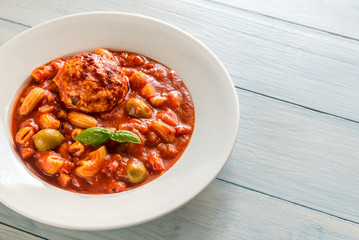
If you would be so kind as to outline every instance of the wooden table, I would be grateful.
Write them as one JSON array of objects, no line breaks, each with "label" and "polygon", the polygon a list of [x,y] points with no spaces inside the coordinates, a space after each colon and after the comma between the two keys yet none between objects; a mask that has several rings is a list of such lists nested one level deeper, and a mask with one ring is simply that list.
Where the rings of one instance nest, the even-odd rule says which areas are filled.
[{"label": "wooden table", "polygon": [[225,65],[235,85],[241,107],[241,118],[239,134],[233,153],[226,166],[210,186],[185,206],[168,215],[148,223],[124,229],[105,231],[71,231],[44,225],[20,215],[0,204],[0,239],[252,239],[359,239],[359,13],[359,0],[201,0],[157,1],[139,0],[102,0],[44,1],[0,0],[0,44],[35,25],[54,18],[70,14],[89,11],[120,11],[141,14],[161,19],[182,29],[196,37],[211,49]]}]

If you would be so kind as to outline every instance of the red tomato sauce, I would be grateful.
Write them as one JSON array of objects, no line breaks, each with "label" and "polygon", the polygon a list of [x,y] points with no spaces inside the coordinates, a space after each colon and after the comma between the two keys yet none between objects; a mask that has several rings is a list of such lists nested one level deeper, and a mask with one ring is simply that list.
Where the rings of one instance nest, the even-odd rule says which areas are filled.
[{"label": "red tomato sauce", "polygon": [[[93,51],[98,55],[83,55],[91,57],[90,66],[82,63],[83,56],[78,58],[80,62],[72,63],[70,71],[68,63],[71,57],[56,59],[35,69],[28,83],[19,95],[14,105],[11,120],[11,129],[15,148],[25,165],[42,180],[54,186],[73,192],[92,194],[105,194],[121,192],[143,185],[155,179],[170,169],[182,155],[188,145],[194,129],[195,117],[193,100],[187,88],[175,71],[152,59],[137,53],[122,51],[110,51],[103,49]],[[73,138],[90,125],[109,129],[113,132],[120,130],[130,131],[139,136],[141,143],[126,142],[122,143],[111,140],[98,146],[94,146],[78,142]],[[127,93],[110,109],[114,102],[103,97],[116,95],[113,82],[103,83],[103,81],[113,80],[115,73],[109,71],[109,63],[112,69],[119,70],[116,81],[123,81],[115,90],[122,89]],[[67,81],[72,85],[77,78],[84,85],[69,91],[59,78],[61,74],[68,77]],[[82,111],[89,106],[86,101],[91,98],[91,103],[96,103],[96,112]],[[90,88],[91,94],[85,92],[92,83],[83,83],[84,79],[88,81],[95,81],[100,90]],[[94,57],[100,61],[99,65],[91,65]],[[101,98],[96,99],[96,94],[102,90]],[[88,118],[84,124],[80,121],[84,116]],[[65,104],[64,98],[71,96],[70,100]],[[107,106],[106,111],[101,111],[101,106]],[[91,73],[87,69],[94,66]],[[69,92],[65,92],[65,86]]]}]

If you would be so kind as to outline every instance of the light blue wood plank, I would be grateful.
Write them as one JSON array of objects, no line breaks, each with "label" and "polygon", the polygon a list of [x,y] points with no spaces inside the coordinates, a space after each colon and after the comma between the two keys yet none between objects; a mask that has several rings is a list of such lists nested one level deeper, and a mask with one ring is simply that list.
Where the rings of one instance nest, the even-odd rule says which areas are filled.
[{"label": "light blue wood plank", "polygon": [[[356,205],[358,190],[355,183],[359,181],[352,169],[357,169],[358,138],[357,125],[340,120],[260,97],[251,98],[246,96],[242,99],[242,120],[240,130],[239,141],[229,166],[221,176],[227,180],[236,182],[278,196],[354,220],[359,221],[359,210]],[[236,72],[243,71],[243,75],[252,75],[247,83],[257,89],[263,86],[262,90],[269,95],[270,89],[281,94],[297,95],[299,101],[306,101],[315,102],[313,98],[318,97],[325,98],[318,102],[326,107],[333,107],[347,112],[352,111],[351,115],[359,111],[356,91],[356,87],[352,85],[351,90],[335,93],[335,86],[330,92],[328,88],[329,83],[324,81],[331,78],[334,84],[340,88],[345,87],[345,74],[349,75],[346,81],[358,84],[355,80],[356,71],[354,65],[343,63],[352,69],[339,78],[332,78],[335,71],[341,71],[334,66],[335,60],[321,57],[316,60],[320,63],[326,59],[325,65],[332,61],[327,78],[316,77],[324,82],[318,86],[308,79],[310,89],[304,89],[299,80],[297,84],[285,82],[297,73],[301,74],[306,70],[306,76],[314,76],[328,66],[312,68],[308,65],[299,65],[289,64],[295,49],[288,47],[287,63],[278,55],[277,59],[269,59],[264,61],[277,67],[276,71],[269,71],[261,81],[260,73],[257,77],[250,63],[256,63],[255,55],[251,49],[256,49],[251,45],[246,45],[239,50],[245,54],[230,53],[225,59],[233,59],[233,64],[229,68],[235,82],[239,82],[241,86],[246,84],[240,77],[235,76]],[[167,17],[177,23],[187,24],[191,27],[198,26],[193,31],[200,32],[200,20],[196,20],[192,25],[189,24],[189,17],[173,15],[174,10],[166,9],[170,6],[164,3],[151,12],[163,17]],[[270,52],[283,51],[284,46],[274,42],[271,43],[257,38],[252,38],[252,43],[266,47],[261,49],[272,49],[269,53],[259,56],[270,56]],[[176,9],[186,9],[187,15],[200,5],[194,5],[192,9],[180,2],[176,2]],[[308,61],[318,55],[307,52],[298,52],[300,56],[306,53],[305,57],[302,61]],[[197,14],[209,14],[209,10],[214,12],[219,11],[210,6],[203,6],[202,11]],[[234,25],[232,13],[228,12],[228,16],[223,13],[217,15],[229,17],[226,21],[230,22]],[[210,40],[210,33],[206,38],[208,42],[220,46],[218,40]],[[236,32],[223,32],[223,36],[232,39],[229,35]],[[337,46],[347,46],[343,43],[336,42]],[[280,78],[283,71],[288,78]],[[254,25],[249,25],[248,29],[256,28]],[[287,85],[290,90],[284,88],[282,84]],[[275,87],[270,85],[275,83],[279,85]],[[350,56],[348,48],[346,56]],[[265,33],[270,33],[269,27]],[[145,5],[140,9],[147,9]],[[283,64],[276,64],[281,60]],[[217,30],[226,29],[217,27]],[[223,51],[230,52],[229,48]],[[222,21],[217,17],[218,23]],[[356,56],[354,50],[352,57]],[[313,32],[310,37],[315,37]],[[233,66],[238,62],[238,67]],[[257,57],[258,61],[263,57]],[[338,104],[338,98],[342,103]],[[272,140],[277,138],[278,142]],[[335,48],[335,52],[340,48]]]},{"label": "light blue wood plank", "polygon": [[67,1],[62,0],[56,1],[56,7],[50,2],[36,2],[3,0],[0,9],[0,15],[16,21],[31,25],[37,24],[50,19],[68,14],[85,11],[108,10],[133,12],[159,18],[175,25],[189,32],[209,46],[226,66],[234,81],[237,86],[332,114],[359,121],[359,83],[356,79],[359,68],[359,42],[350,40],[263,16],[242,11],[232,7],[202,0],[195,1],[183,0],[174,2],[161,0],[153,1],[77,1],[71,4],[71,8],[66,8]]},{"label": "light blue wood plank", "polygon": [[15,213],[0,204],[0,220],[17,227],[50,239],[84,239],[88,240],[97,239],[212,239],[322,239],[330,240],[335,239],[356,239],[359,234],[359,229],[357,224],[347,222],[276,199],[216,180],[196,198],[180,209],[166,216],[148,223],[125,229],[92,232],[67,230],[51,227],[32,221]]},{"label": "light blue wood plank", "polygon": [[216,2],[221,5],[226,4],[231,6],[277,18],[315,28],[353,38],[359,39],[359,30],[356,25],[359,21],[359,2],[356,0],[342,0],[338,1],[324,0],[303,0],[299,1],[283,0],[253,0],[249,1],[245,0],[208,0],[211,2]]},{"label": "light blue wood plank", "polygon": [[0,223],[0,239],[3,240],[15,240],[13,239],[20,240],[36,240],[45,239],[43,238],[37,237],[33,235],[19,230],[9,226],[4,225]]},{"label": "light blue wood plank", "polygon": [[[219,177],[224,180],[233,182],[277,196],[358,222],[358,197],[359,188],[357,184],[359,178],[355,170],[359,168],[357,159],[359,139],[358,138],[359,124],[350,123],[297,107],[263,97],[241,91],[237,91],[242,109],[241,125],[237,143],[231,158]],[[194,200],[196,207],[184,207],[184,215],[189,212],[190,221],[182,215],[179,219],[177,215],[157,221],[170,224],[163,228],[170,232],[174,222],[180,224],[180,229],[199,237],[202,231],[210,231],[214,237],[226,236],[227,229],[218,229],[214,227],[212,232],[206,228],[208,222],[217,221],[216,213],[224,211],[216,224],[224,224],[226,219],[231,222],[238,218],[242,223],[242,212],[236,212],[242,206],[233,204],[249,192],[237,190],[235,186],[220,183],[210,195],[199,197],[199,203]],[[36,229],[34,233],[43,236],[31,223],[31,227],[26,224],[20,226],[26,230]],[[221,197],[234,199],[231,204],[223,203],[225,207],[220,203],[226,200]],[[217,208],[205,206],[211,202],[215,197]],[[0,219],[12,221],[13,217],[9,215],[2,215]],[[131,233],[145,234],[137,228],[131,228]],[[279,221],[277,215],[273,214],[273,225]],[[202,208],[209,210],[206,214],[195,208]],[[253,199],[247,202],[256,202],[255,198],[262,195],[253,195]],[[261,215],[261,211],[256,212],[251,210],[251,214]],[[154,226],[149,224],[147,229],[148,233]],[[57,235],[63,232],[52,229]],[[299,207],[300,211],[312,212]],[[260,234],[269,234],[266,229]],[[174,235],[181,235],[181,230]],[[290,221],[290,219],[284,219],[285,222]],[[243,215],[244,219],[250,216]]]},{"label": "light blue wood plank", "polygon": [[359,124],[347,121],[308,110],[278,101],[274,101],[265,97],[238,90],[238,97],[241,104],[241,116],[239,132],[236,145],[229,161],[219,176],[220,178],[298,203],[348,219],[359,222],[359,184],[359,176],[358,172],[359,166]]},{"label": "light blue wood plank", "polygon": [[[20,25],[5,21],[0,19],[0,46],[13,37],[14,37],[28,28]],[[1,14],[0,16],[1,18]]]},{"label": "light blue wood plank", "polygon": [[[26,24],[35,23],[74,12],[94,10],[115,10],[135,12],[153,16],[174,24],[191,33],[207,44],[220,58],[225,64],[238,86],[342,116],[358,120],[358,97],[356,93],[358,89],[356,78],[358,70],[358,45],[356,41],[351,41],[279,21],[246,13],[233,8],[200,1],[151,1],[102,1],[79,1],[73,2],[70,9],[65,1],[47,2],[4,1],[0,1],[0,17],[7,16]],[[242,104],[242,117],[240,133],[235,151],[229,163],[219,177],[231,181],[325,211],[358,221],[358,209],[356,205],[358,193],[357,183],[359,179],[356,175],[358,150],[358,129],[357,125],[281,103],[261,97],[247,97],[248,93],[240,93],[239,97]],[[345,239],[356,238],[355,224],[348,228],[340,221],[332,223],[340,229],[327,225],[324,229],[335,229],[321,235],[320,230],[327,219],[317,218],[312,225],[293,223],[283,224],[280,219],[274,218],[271,225],[255,234],[253,228],[266,222],[257,222],[250,215],[240,234],[249,238],[258,238],[279,231],[278,238],[302,238]],[[196,230],[186,225],[179,230],[171,230],[172,225],[168,223],[167,227],[149,225],[144,232],[151,237],[164,237],[156,231],[164,230],[180,239],[182,235],[199,237],[203,231],[209,230],[201,225],[206,225],[208,220],[200,217],[199,223],[203,228]],[[8,39],[18,31],[7,23],[0,28],[5,33],[0,35],[0,39]],[[191,219],[199,220],[197,214],[204,213],[186,205],[184,209],[177,210],[190,212]],[[290,222],[301,217],[304,211],[300,208],[298,215],[292,214],[283,220]],[[178,221],[182,224],[187,218],[174,217],[165,219],[164,223]],[[44,226],[27,221],[26,227],[35,226],[36,231]],[[131,234],[144,234],[137,227],[128,229]],[[288,232],[282,233],[283,228],[292,228],[296,230],[291,236]],[[80,232],[77,238],[92,237],[90,233]],[[270,219],[276,216],[276,211],[272,210],[265,216]],[[53,229],[49,231],[57,236],[66,232]],[[110,232],[110,239],[119,235],[118,231]],[[198,205],[210,204],[205,197]],[[217,219],[203,215],[215,223]],[[227,217],[234,210],[226,210]],[[124,238],[133,236],[123,232]],[[251,201],[256,202],[257,197],[252,197]],[[313,219],[309,213],[306,219]],[[250,213],[263,216],[254,211]],[[212,234],[216,237],[227,236]],[[215,197],[217,193],[213,194],[208,197]],[[10,222],[13,215],[8,215]]]}]

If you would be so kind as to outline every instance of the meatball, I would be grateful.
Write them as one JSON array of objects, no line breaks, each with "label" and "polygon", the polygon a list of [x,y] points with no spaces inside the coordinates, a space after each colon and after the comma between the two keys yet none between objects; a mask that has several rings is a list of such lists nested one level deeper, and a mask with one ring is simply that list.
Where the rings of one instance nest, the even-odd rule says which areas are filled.
[{"label": "meatball", "polygon": [[69,107],[86,112],[104,112],[112,109],[124,100],[128,92],[128,79],[124,73],[115,62],[105,56],[92,53],[91,53],[74,56],[66,60],[64,64],[54,79],[54,82],[58,85],[61,100]]}]

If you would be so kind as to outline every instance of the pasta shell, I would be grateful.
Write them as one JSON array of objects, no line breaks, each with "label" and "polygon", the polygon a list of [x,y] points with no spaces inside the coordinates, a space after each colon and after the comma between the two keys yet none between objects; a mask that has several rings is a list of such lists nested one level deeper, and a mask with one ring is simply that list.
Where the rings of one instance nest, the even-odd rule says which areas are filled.
[{"label": "pasta shell", "polygon": [[30,145],[29,144],[29,142],[34,134],[35,133],[32,127],[23,127],[25,128],[21,128],[16,135],[15,140],[16,142],[22,146]]},{"label": "pasta shell", "polygon": [[155,96],[149,99],[150,104],[157,107],[160,106],[165,103],[166,99],[167,101],[166,97],[161,96],[157,95],[159,96]]},{"label": "pasta shell", "polygon": [[29,158],[34,156],[36,152],[33,148],[29,147],[20,147],[19,151],[22,158],[25,159]]},{"label": "pasta shell", "polygon": [[21,115],[25,115],[31,112],[36,106],[46,95],[46,91],[43,89],[39,87],[36,87],[32,89],[25,98],[21,106],[20,105],[19,114]]},{"label": "pasta shell", "polygon": [[59,129],[60,127],[60,123],[61,123],[53,114],[49,113],[43,113],[45,114],[41,114],[39,118],[39,122],[40,126],[44,129]]},{"label": "pasta shell", "polygon": [[99,48],[95,50],[94,53],[99,55],[103,55],[107,57],[107,58],[112,60],[115,61],[116,61],[116,59],[112,53],[106,49],[103,48]]},{"label": "pasta shell", "polygon": [[51,175],[55,174],[59,171],[63,164],[65,160],[59,154],[52,151],[51,152],[47,152],[42,154],[38,157],[38,166],[46,173]]},{"label": "pasta shell", "polygon": [[141,92],[142,96],[146,98],[151,98],[156,96],[156,91],[153,85],[151,84],[147,84],[142,88]]},{"label": "pasta shell", "polygon": [[72,178],[68,175],[64,173],[61,173],[58,179],[59,183],[64,187],[66,187],[69,183],[71,179]]},{"label": "pasta shell", "polygon": [[167,142],[171,143],[175,141],[175,132],[176,132],[174,128],[168,125],[163,122],[158,120],[155,120],[151,122],[151,126],[156,133],[164,140]]},{"label": "pasta shell", "polygon": [[69,147],[69,151],[72,155],[77,156],[81,156],[85,151],[85,145],[83,143],[77,142],[72,143]]},{"label": "pasta shell", "polygon": [[96,127],[97,125],[98,124],[96,119],[95,118],[88,115],[76,112],[70,112],[68,116],[68,120],[73,124],[79,127],[85,128]]},{"label": "pasta shell", "polygon": [[107,155],[107,151],[105,146],[103,146],[98,149],[97,150],[90,153],[88,155],[85,159],[80,162],[81,166],[77,168],[76,169],[76,173],[81,176],[87,178],[92,177],[97,174],[97,173],[101,168],[105,161],[106,155]]}]

